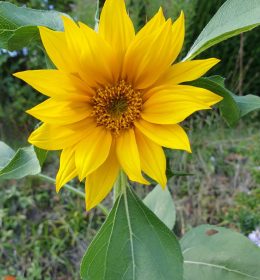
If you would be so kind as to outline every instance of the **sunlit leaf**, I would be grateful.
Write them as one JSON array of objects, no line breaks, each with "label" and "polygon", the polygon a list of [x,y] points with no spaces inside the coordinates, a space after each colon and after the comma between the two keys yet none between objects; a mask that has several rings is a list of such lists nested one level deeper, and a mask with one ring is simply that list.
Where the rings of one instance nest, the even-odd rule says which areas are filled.
[{"label": "sunlit leaf", "polygon": [[227,0],[221,7],[206,26],[201,33],[191,48],[184,60],[188,60],[192,59],[199,54],[210,47],[229,38],[239,34],[250,30],[254,28],[260,24],[260,0]]},{"label": "sunlit leaf", "polygon": [[65,14],[54,11],[37,10],[24,7],[19,7],[13,4],[4,1],[0,1],[0,48],[11,50],[17,50],[36,42],[40,39],[37,25],[38,26],[45,26],[50,28],[54,30],[63,30],[63,24],[60,16]]}]

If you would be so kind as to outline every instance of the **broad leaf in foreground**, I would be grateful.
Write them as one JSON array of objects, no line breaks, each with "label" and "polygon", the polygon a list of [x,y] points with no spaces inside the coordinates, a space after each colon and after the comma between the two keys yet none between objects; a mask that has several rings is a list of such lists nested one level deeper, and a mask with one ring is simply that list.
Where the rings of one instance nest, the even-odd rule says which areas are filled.
[{"label": "broad leaf in foreground", "polygon": [[172,232],[154,215],[129,188],[117,200],[106,221],[89,247],[82,261],[81,268],[81,275],[82,279],[93,280],[142,280],[146,279],[153,280],[167,280],[171,279],[178,280],[183,280],[183,261],[178,241]]},{"label": "broad leaf in foreground", "polygon": [[63,30],[63,24],[61,18],[61,16],[66,14],[54,11],[37,10],[23,7],[19,7],[13,4],[6,2],[0,1],[0,48],[7,49],[11,51],[20,49],[40,39],[37,25],[38,26],[45,26],[50,28],[54,30]]},{"label": "broad leaf in foreground", "polygon": [[212,46],[229,38],[239,34],[250,30],[254,28],[260,24],[260,0],[227,0],[220,8],[203,30],[197,39],[194,43],[184,60],[190,60],[205,50]]},{"label": "broad leaf in foreground", "polygon": [[198,279],[217,280],[260,280],[260,249],[247,238],[241,234],[224,228],[208,225],[203,225],[189,231],[182,239],[181,242],[182,250],[184,258],[184,280],[191,280]]},{"label": "broad leaf in foreground", "polygon": [[34,150],[33,146],[18,149],[16,153],[8,146],[0,142],[0,159],[1,157],[0,164],[0,180],[5,179],[19,179],[29,175],[35,175],[41,172],[41,168],[38,159]]},{"label": "broad leaf in foreground", "polygon": [[164,189],[159,185],[157,185],[145,198],[143,201],[146,206],[162,221],[164,222],[166,226],[170,229],[173,229],[175,223],[176,217],[176,212],[175,207],[172,196],[171,195],[167,187]]}]

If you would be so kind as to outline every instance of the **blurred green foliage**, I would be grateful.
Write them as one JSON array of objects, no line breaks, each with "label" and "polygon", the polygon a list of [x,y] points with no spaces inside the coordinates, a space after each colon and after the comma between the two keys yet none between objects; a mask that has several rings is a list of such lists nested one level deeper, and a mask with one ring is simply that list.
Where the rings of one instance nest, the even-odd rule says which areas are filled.
[{"label": "blurred green foliage", "polygon": [[12,181],[7,181],[0,184],[5,188],[0,188],[0,279],[4,279],[4,275],[15,275],[17,280],[39,280],[43,279],[72,280],[79,279],[78,273],[80,261],[84,253],[87,246],[94,236],[97,230],[103,222],[105,217],[97,210],[88,213],[84,213],[84,200],[68,192],[64,191],[59,196],[55,194],[54,188],[34,178],[27,178],[18,182]]},{"label": "blurred green foliage", "polygon": [[260,227],[260,188],[251,191],[247,193],[243,192],[236,195],[234,201],[234,207],[230,208],[224,220],[229,224],[233,225],[242,232],[248,235],[248,234],[254,230],[258,227]]},{"label": "blurred green foliage", "polygon": [[[44,56],[41,50],[36,49],[34,50],[29,50],[26,56],[22,55],[22,52],[18,52],[18,55],[14,57],[10,57],[7,53],[0,53],[0,76],[3,77],[0,81],[0,138],[5,141],[9,142],[8,138],[15,138],[20,142],[25,142],[24,138],[37,122],[29,117],[24,111],[30,108],[44,99],[42,95],[38,94],[32,90],[29,86],[22,83],[12,76],[12,73],[27,69],[37,69],[38,67],[42,67],[44,60]],[[11,141],[15,144],[16,141]]]}]

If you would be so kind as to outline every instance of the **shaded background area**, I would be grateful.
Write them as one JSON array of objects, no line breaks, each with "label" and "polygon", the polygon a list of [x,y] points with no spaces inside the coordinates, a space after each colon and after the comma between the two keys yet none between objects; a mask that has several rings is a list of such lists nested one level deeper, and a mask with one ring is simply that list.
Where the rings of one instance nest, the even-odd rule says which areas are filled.
[{"label": "shaded background area", "polygon": [[[254,113],[243,119],[236,128],[229,129],[219,115],[217,110],[198,113],[188,119],[184,125],[191,138],[193,154],[176,151],[167,152],[169,156],[169,164],[168,173],[173,175],[175,170],[194,174],[191,176],[170,178],[169,185],[177,207],[177,220],[175,231],[179,237],[191,227],[204,223],[208,223],[226,226],[247,234],[260,225],[260,136],[259,113]],[[97,208],[88,213],[84,212],[84,201],[64,190],[58,195],[54,192],[54,186],[31,177],[20,181],[10,181],[0,182],[0,278],[8,274],[15,275],[19,279],[79,279],[78,270],[80,260],[86,248],[105,218]],[[45,68],[46,59],[42,50],[32,45],[25,49],[10,53],[0,50],[0,139],[14,148],[27,144],[25,140],[38,122],[24,112],[45,98],[22,82],[12,77],[12,73],[23,70]],[[207,75],[217,74],[226,77],[226,86],[237,94],[259,94],[260,80],[259,68],[260,64],[260,33],[258,28],[251,32],[232,38],[202,53],[199,58],[217,57],[223,61]],[[166,16],[176,18],[181,10],[184,10],[186,21],[186,33],[185,46],[179,59],[185,55],[203,28],[225,0],[166,0],[162,1],[152,0],[127,0],[128,9],[137,30],[163,5]],[[68,13],[78,20],[86,22],[93,27],[96,8],[96,0],[52,1],[31,0],[29,1],[9,1],[16,4],[43,9],[54,9]],[[49,153],[43,172],[54,178],[58,167],[57,153]],[[140,196],[144,196],[152,187],[139,187],[135,188]],[[109,196],[104,203],[110,208],[112,200]],[[72,184],[83,189],[76,179]]]}]

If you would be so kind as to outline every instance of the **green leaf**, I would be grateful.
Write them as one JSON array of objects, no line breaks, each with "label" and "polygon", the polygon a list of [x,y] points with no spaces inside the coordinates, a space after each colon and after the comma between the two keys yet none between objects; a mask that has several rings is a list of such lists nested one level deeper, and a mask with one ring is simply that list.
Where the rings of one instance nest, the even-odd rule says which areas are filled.
[{"label": "green leaf", "polygon": [[260,97],[255,95],[249,95],[251,94],[245,96],[241,96],[233,95],[233,97],[237,104],[240,110],[240,115],[241,117],[253,111],[258,110],[260,109]]},{"label": "green leaf", "polygon": [[260,0],[227,0],[221,7],[206,26],[201,33],[191,48],[184,60],[191,60],[196,56],[210,47],[229,38],[239,34],[250,30],[254,28],[260,24]]},{"label": "green leaf", "polygon": [[176,216],[176,211],[174,203],[171,195],[167,186],[164,190],[160,185],[157,185],[145,198],[143,201],[146,206],[163,222],[164,222],[166,226],[170,229],[174,229],[173,228],[175,224]]},{"label": "green leaf", "polygon": [[61,18],[62,14],[68,16],[68,15],[54,11],[37,10],[23,7],[19,7],[13,4],[6,2],[0,1],[0,48],[7,49],[11,51],[20,49],[30,44],[35,42],[40,39],[37,25],[38,26],[45,26],[54,30],[63,30],[63,24]]},{"label": "green leaf", "polygon": [[8,165],[7,164],[11,159],[15,153],[15,151],[9,147],[9,146],[4,143],[5,142],[0,141],[0,171],[4,166]]},{"label": "green leaf", "polygon": [[41,172],[41,167],[39,162],[32,146],[18,149],[16,154],[12,149],[2,142],[0,142],[0,163],[1,161],[0,168],[0,180],[5,179],[19,179],[29,175],[35,175]]},{"label": "green leaf", "polygon": [[130,189],[127,189],[124,194],[120,195],[115,204],[108,217],[95,238],[90,245],[82,261],[81,268],[81,275],[82,279],[93,280],[159,280],[167,280],[171,279],[178,280],[183,280],[182,261],[182,257],[178,241],[174,235],[142,202]]},{"label": "green leaf", "polygon": [[224,98],[218,105],[222,116],[228,125],[232,126],[236,125],[240,118],[251,112],[255,110],[260,109],[260,97],[254,95],[238,96],[234,94],[226,88],[224,82],[224,78],[217,76],[213,76],[211,77],[207,77],[201,78],[195,81],[189,82],[188,84],[195,86],[204,88],[209,90],[223,97]]},{"label": "green leaf", "polygon": [[233,126],[239,121],[240,117],[240,110],[233,96],[232,92],[231,92],[227,89],[224,86],[224,80],[222,77],[216,76],[212,76],[214,77],[205,78],[201,78],[195,81],[188,83],[191,84],[191,85],[207,89],[223,97],[224,98],[218,105],[222,116],[227,123],[228,125]]},{"label": "green leaf", "polygon": [[44,150],[35,146],[34,145],[34,150],[39,162],[40,166],[42,166],[45,161],[47,157],[48,151],[46,150]]},{"label": "green leaf", "polygon": [[240,234],[224,228],[207,225],[203,225],[189,231],[182,239],[181,243],[184,259],[184,280],[191,280],[198,279],[217,280],[260,280],[260,249],[247,238]]}]

